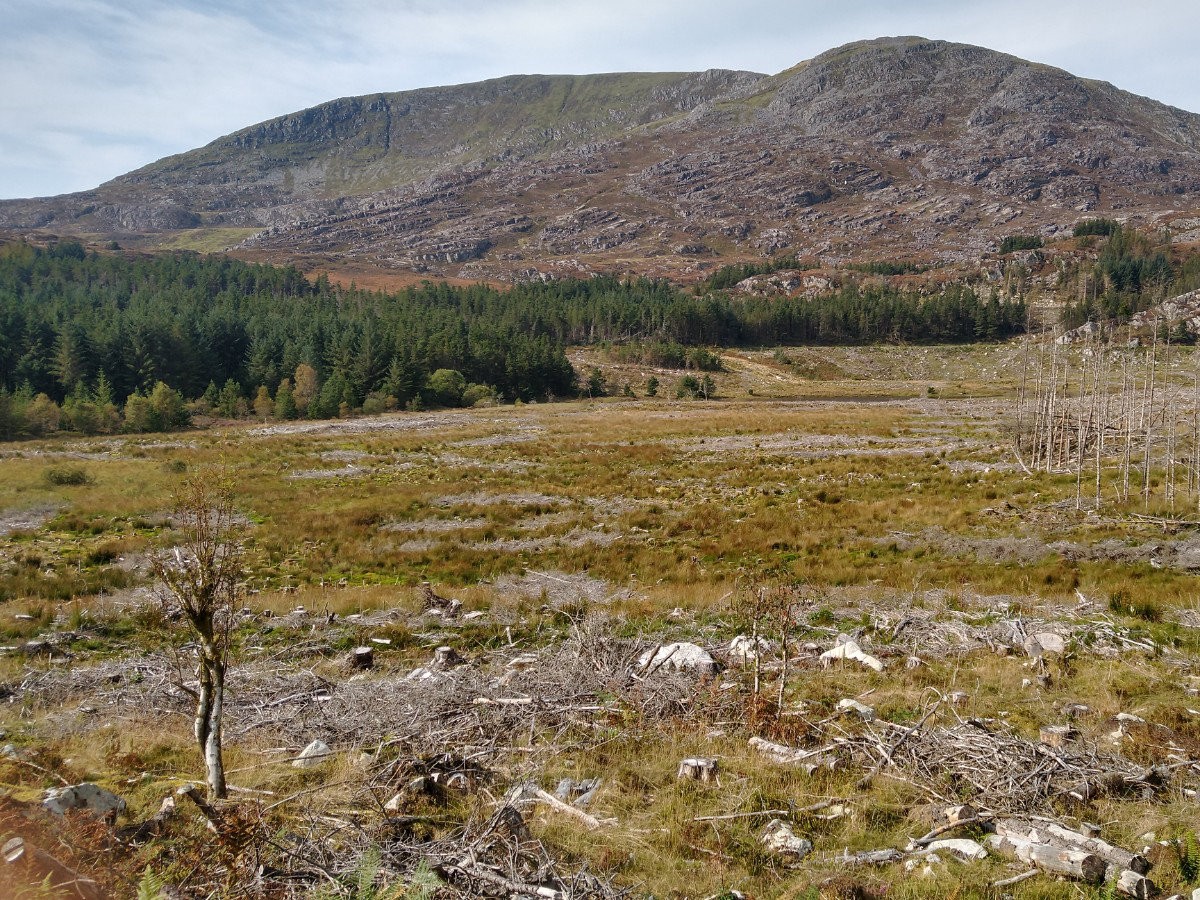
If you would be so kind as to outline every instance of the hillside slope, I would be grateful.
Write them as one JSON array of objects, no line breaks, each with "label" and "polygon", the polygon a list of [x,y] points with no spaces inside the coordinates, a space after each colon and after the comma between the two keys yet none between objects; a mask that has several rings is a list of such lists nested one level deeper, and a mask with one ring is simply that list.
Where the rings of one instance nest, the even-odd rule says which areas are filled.
[{"label": "hillside slope", "polygon": [[1195,229],[1200,185],[1200,117],[1069,73],[978,47],[914,38],[886,38],[839,47],[775,76],[717,70],[700,73],[511,77],[477,84],[339,100],[237,132],[195,151],[166,159],[84,193],[46,200],[0,202],[0,226],[179,241],[178,232],[217,230],[246,253],[316,265],[348,265],[475,278],[520,278],[550,272],[631,271],[688,278],[726,261],[788,253],[835,259],[872,253],[946,260],[977,258],[1010,232],[1056,233],[1084,215],[1102,213]]}]

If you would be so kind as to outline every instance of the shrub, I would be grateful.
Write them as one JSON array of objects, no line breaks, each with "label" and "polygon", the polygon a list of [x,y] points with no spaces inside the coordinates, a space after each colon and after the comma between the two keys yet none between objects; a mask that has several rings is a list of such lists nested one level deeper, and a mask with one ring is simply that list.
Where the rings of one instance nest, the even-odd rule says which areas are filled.
[{"label": "shrub", "polygon": [[1039,249],[1043,247],[1043,241],[1041,237],[1036,235],[1011,235],[1004,238],[998,251],[1002,254],[1018,251]]},{"label": "shrub", "polygon": [[467,385],[462,395],[462,402],[464,406],[472,407],[479,406],[494,406],[498,401],[497,394],[494,388],[484,384],[472,383]]},{"label": "shrub", "polygon": [[1120,224],[1113,219],[1097,218],[1083,220],[1076,224],[1073,231],[1074,237],[1093,236],[1110,236],[1120,229]]},{"label": "shrub", "polygon": [[427,378],[426,388],[432,402],[436,405],[454,407],[461,405],[464,393],[467,387],[467,383],[462,373],[457,370],[442,368],[435,371]]},{"label": "shrub", "polygon": [[55,486],[78,486],[92,483],[92,476],[81,466],[55,466],[46,470],[42,478],[49,484]]},{"label": "shrub", "polygon": [[1109,603],[1109,609],[1113,612],[1138,618],[1148,622],[1155,622],[1160,620],[1162,611],[1158,604],[1152,601],[1144,600],[1134,600],[1128,591],[1124,589],[1119,589],[1110,596]]}]

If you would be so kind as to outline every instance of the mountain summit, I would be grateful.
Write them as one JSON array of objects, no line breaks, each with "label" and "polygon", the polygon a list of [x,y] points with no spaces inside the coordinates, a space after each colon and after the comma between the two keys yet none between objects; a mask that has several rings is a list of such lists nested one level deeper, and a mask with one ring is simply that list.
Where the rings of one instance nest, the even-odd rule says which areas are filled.
[{"label": "mountain summit", "polygon": [[515,76],[466,85],[340,99],[241,130],[199,149],[154,163],[87,192],[46,199],[0,202],[0,227],[94,235],[150,244],[213,246],[236,242],[240,251],[313,265],[339,264],[476,278],[530,277],[540,272],[628,271],[687,278],[723,262],[786,253],[837,258],[866,253],[941,259],[976,257],[1011,232],[1055,234],[1087,214],[1134,216],[1184,231],[1200,226],[1200,117],[1048,66],[968,45],[903,36],[848,44],[773,76],[722,70],[699,73]]}]

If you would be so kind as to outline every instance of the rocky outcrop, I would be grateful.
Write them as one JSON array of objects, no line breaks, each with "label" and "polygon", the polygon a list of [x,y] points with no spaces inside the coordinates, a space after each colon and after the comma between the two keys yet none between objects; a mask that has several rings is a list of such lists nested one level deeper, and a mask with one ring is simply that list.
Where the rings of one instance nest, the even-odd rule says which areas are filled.
[{"label": "rocky outcrop", "polygon": [[245,129],[193,152],[166,159],[83,194],[45,200],[0,202],[0,227],[122,235],[215,226],[262,228],[243,248],[276,259],[352,259],[356,264],[469,277],[512,278],[531,271],[616,271],[698,278],[721,262],[786,254],[839,259],[863,253],[947,261],[976,260],[1012,232],[1058,234],[1086,213],[1179,224],[1180,235],[1200,234],[1200,117],[1052,68],[977,47],[915,38],[890,38],[847,45],[771,77],[745,72],[579,76],[516,76],[470,85],[341,99]]}]

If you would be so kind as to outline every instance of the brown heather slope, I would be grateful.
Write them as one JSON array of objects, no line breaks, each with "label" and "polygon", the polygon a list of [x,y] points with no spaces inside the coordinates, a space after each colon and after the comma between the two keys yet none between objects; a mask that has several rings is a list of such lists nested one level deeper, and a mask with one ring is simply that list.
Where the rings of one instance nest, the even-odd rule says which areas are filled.
[{"label": "brown heather slope", "polygon": [[721,263],[789,253],[835,262],[851,256],[951,261],[975,261],[1009,233],[1060,234],[1083,216],[1103,214],[1174,227],[1183,240],[1200,226],[1200,117],[1056,69],[981,48],[918,38],[887,38],[840,47],[772,77],[728,71],[666,75],[520,76],[472,85],[341,100],[244,130],[191,153],[164,160],[86,193],[47,200],[0,202],[0,225],[203,247],[224,240],[246,255],[319,267],[402,271],[488,280],[609,271],[696,278]]}]

